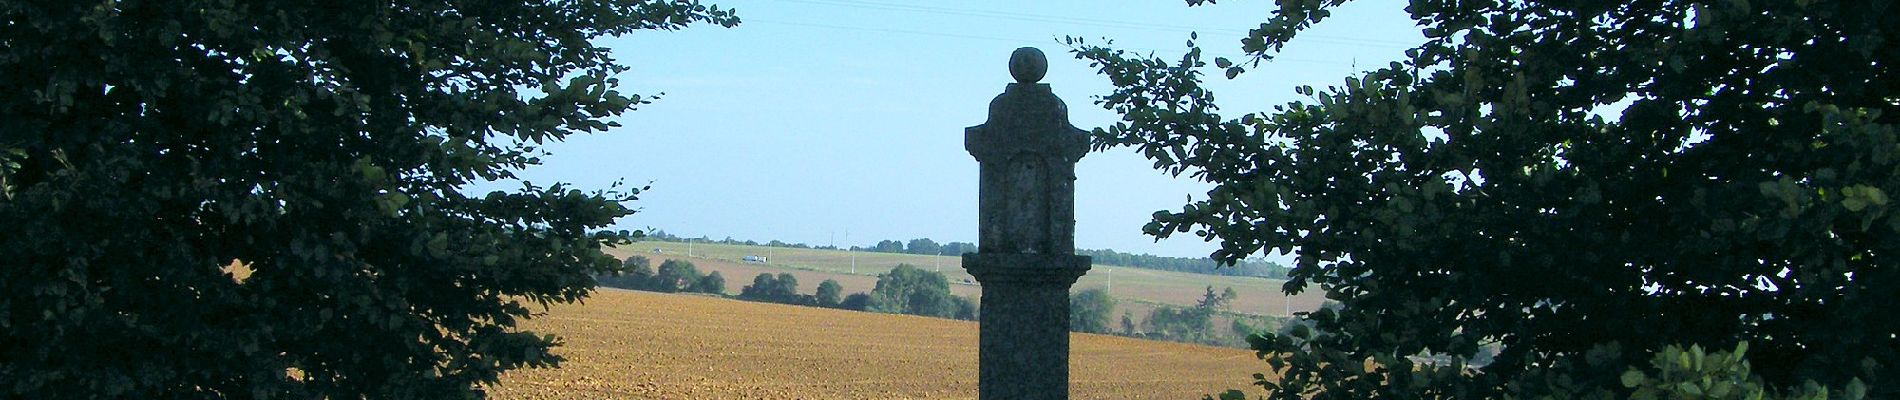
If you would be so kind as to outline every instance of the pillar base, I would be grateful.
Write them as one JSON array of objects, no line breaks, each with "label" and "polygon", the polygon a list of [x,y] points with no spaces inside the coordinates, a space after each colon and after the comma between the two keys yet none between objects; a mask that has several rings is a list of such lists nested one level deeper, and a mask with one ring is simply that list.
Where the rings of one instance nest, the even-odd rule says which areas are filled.
[{"label": "pillar base", "polygon": [[1069,394],[1069,289],[1077,279],[1090,269],[1090,257],[1074,255],[1010,254],[974,253],[963,255],[964,266],[982,285],[979,346],[979,399],[989,400],[1012,399],[1067,399]]}]

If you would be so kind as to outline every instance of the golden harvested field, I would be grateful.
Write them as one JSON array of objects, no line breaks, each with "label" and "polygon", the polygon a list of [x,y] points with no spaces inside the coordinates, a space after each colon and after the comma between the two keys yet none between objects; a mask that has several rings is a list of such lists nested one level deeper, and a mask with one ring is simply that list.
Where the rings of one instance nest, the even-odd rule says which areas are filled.
[{"label": "golden harvested field", "polygon": [[[650,399],[756,398],[764,399],[975,399],[977,326],[972,322],[747,302],[695,295],[676,295],[603,289],[580,305],[557,306],[546,316],[526,322],[526,328],[563,337],[566,345],[556,351],[568,359],[560,369],[511,371],[489,393],[501,399],[631,398]],[[1192,399],[1231,388],[1245,388],[1267,366],[1245,350],[1140,340],[1100,335],[1075,334],[1072,338],[1071,397],[1079,399]]]}]

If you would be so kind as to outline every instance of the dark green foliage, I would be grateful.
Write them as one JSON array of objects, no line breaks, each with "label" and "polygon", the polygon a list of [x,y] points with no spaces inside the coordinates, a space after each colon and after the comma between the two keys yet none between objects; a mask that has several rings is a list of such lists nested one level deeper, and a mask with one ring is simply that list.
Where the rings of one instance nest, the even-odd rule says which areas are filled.
[{"label": "dark green foliage", "polygon": [[725,281],[722,275],[716,270],[702,277],[694,264],[688,261],[669,259],[662,263],[657,273],[647,266],[650,262],[647,258],[640,256],[631,256],[623,264],[623,271],[617,274],[604,274],[596,276],[601,286],[626,289],[669,293],[680,292],[692,292],[724,295]]},{"label": "dark green foliage", "polygon": [[865,251],[891,253],[904,253],[905,248],[903,243],[895,240],[882,240],[872,247],[865,249]]},{"label": "dark green foliage", "polygon": [[[1411,2],[1407,9],[1429,38],[1396,63],[1348,78],[1338,87],[1293,89],[1311,99],[1233,118],[1217,114],[1212,94],[1200,85],[1200,50],[1173,62],[1084,44],[1076,50],[1119,86],[1100,103],[1124,116],[1121,123],[1095,132],[1098,147],[1133,146],[1165,170],[1214,184],[1206,197],[1173,212],[1160,212],[1144,230],[1158,236],[1190,232],[1222,243],[1212,258],[1230,262],[1266,251],[1299,251],[1287,292],[1316,286],[1346,307],[1306,317],[1321,332],[1307,339],[1267,334],[1253,344],[1281,379],[1259,382],[1275,399],[1490,398],[1556,381],[1633,393],[1615,384],[1624,370],[1675,344],[1722,348],[1749,341],[1748,359],[1769,388],[1866,382],[1874,398],[1900,398],[1900,316],[1889,309],[1900,302],[1900,224],[1887,193],[1900,192],[1900,30],[1895,1],[1778,1],[1508,2],[1429,0]],[[1239,43],[1257,62],[1265,60],[1343,1],[1282,1],[1269,20]],[[1418,359],[1470,360],[1487,343],[1503,346],[1492,363],[1471,371],[1456,362],[1421,363]],[[1244,72],[1251,63],[1215,59],[1228,77]]]},{"label": "dark green foliage", "polygon": [[601,286],[624,289],[637,290],[650,290],[654,277],[654,272],[651,268],[649,258],[635,255],[630,257],[623,262],[621,271],[616,273],[596,275],[597,282]]},{"label": "dark green foliage", "polygon": [[1238,297],[1237,292],[1230,287],[1226,287],[1223,291],[1218,294],[1213,290],[1211,285],[1207,285],[1203,297],[1197,301],[1197,307],[1213,310],[1226,310],[1230,308],[1232,301]]},{"label": "dark green foliage", "polygon": [[918,238],[910,241],[906,244],[905,251],[910,254],[935,255],[942,251],[942,246],[931,239],[925,238]]},{"label": "dark green foliage", "polygon": [[866,307],[870,311],[952,318],[958,317],[959,307],[956,301],[957,297],[950,294],[947,281],[942,274],[922,269],[906,264],[901,264],[880,276]]},{"label": "dark green foliage", "polygon": [[838,307],[841,300],[842,286],[836,280],[828,279],[819,284],[816,290],[815,297],[816,305],[823,307]]},{"label": "dark green foliage", "polygon": [[688,261],[669,259],[661,264],[650,285],[648,290],[669,293],[692,290],[702,277],[695,265]]},{"label": "dark green foliage", "polygon": [[1155,339],[1194,343],[1210,343],[1214,340],[1212,316],[1213,310],[1206,307],[1197,307],[1181,308],[1165,306],[1159,306],[1152,310],[1146,319],[1146,336]]},{"label": "dark green foliage", "polygon": [[978,320],[980,313],[980,305],[969,298],[958,296],[951,296],[951,299],[954,304],[954,314],[950,317],[955,319],[973,321]]},{"label": "dark green foliage", "polygon": [[798,292],[798,283],[796,277],[789,273],[781,273],[777,275],[776,283],[772,289],[766,292],[771,296],[787,303],[797,303],[796,299]]},{"label": "dark green foliage", "polygon": [[1077,249],[1076,254],[1091,257],[1094,263],[1102,265],[1110,265],[1169,271],[1234,276],[1249,276],[1273,278],[1284,278],[1289,269],[1277,263],[1261,260],[1236,260],[1229,266],[1210,258],[1196,258],[1168,257],[1145,254],[1122,253],[1111,249]]},{"label": "dark green foliage", "polygon": [[1236,317],[1230,320],[1230,327],[1231,333],[1236,337],[1244,338],[1254,334],[1270,331],[1269,320],[1260,317],[1250,318]]},{"label": "dark green foliage", "polygon": [[[1138,325],[1129,312],[1124,312],[1121,323],[1120,334],[1151,339],[1222,346],[1248,347],[1248,336],[1266,331],[1267,326],[1278,323],[1268,318],[1235,314],[1228,309],[1238,293],[1229,287],[1217,293],[1209,285],[1195,307],[1158,306],[1150,311],[1145,321]],[[1228,318],[1227,329],[1217,329],[1220,318]],[[1105,332],[1109,327],[1103,326]]]},{"label": "dark green foliage", "polygon": [[742,287],[739,297],[744,299],[764,301],[769,300],[770,297],[769,292],[774,289],[777,285],[775,276],[769,273],[761,273],[755,276],[752,284]]},{"label": "dark green foliage", "polygon": [[692,292],[725,295],[725,280],[719,271],[713,271],[708,274],[698,279],[690,290]]},{"label": "dark green foliage", "polygon": [[941,250],[941,254],[949,256],[959,256],[966,253],[972,253],[977,252],[977,248],[975,244],[966,242],[951,242],[944,244]]},{"label": "dark green foliage", "polygon": [[650,261],[647,257],[638,255],[633,255],[624,260],[622,264],[624,270],[630,274],[636,271],[644,271],[645,274],[650,276],[653,272]]},{"label": "dark green foliage", "polygon": [[1116,306],[1116,301],[1104,288],[1094,287],[1071,294],[1070,307],[1070,330],[1076,332],[1099,333],[1109,333],[1112,313]]},{"label": "dark green foliage", "polygon": [[798,283],[795,277],[788,273],[782,273],[775,275],[768,273],[761,273],[755,277],[752,285],[745,286],[741,289],[740,298],[757,301],[791,304],[800,304],[804,303],[798,295],[797,288]]},{"label": "dark green foliage", "polygon": [[1548,379],[1540,379],[1514,389],[1513,399],[1657,400],[1664,399],[1731,400],[1791,400],[1862,399],[1867,397],[1869,387],[1857,379],[1852,379],[1837,390],[1830,390],[1812,382],[1782,390],[1767,385],[1761,376],[1754,373],[1746,357],[1749,342],[1740,342],[1733,351],[1705,352],[1699,345],[1684,349],[1676,345],[1670,345],[1652,355],[1644,365],[1626,366],[1611,365],[1605,355],[1621,352],[1615,344],[1593,347],[1587,360],[1595,368],[1621,368],[1619,378],[1606,386],[1584,384],[1552,374]]},{"label": "dark green foliage", "polygon": [[[555,366],[557,339],[514,328],[541,306],[580,300],[594,288],[593,274],[617,271],[621,264],[600,250],[637,234],[600,231],[632,210],[624,205],[638,190],[582,191],[556,183],[481,194],[464,191],[471,182],[514,180],[515,172],[538,163],[539,145],[615,126],[611,119],[651,99],[614,90],[621,67],[595,39],[694,23],[737,24],[731,13],[689,1],[190,1],[7,0],[0,5],[0,234],[0,398],[463,398],[511,368]],[[236,278],[222,269],[236,259],[247,265]]]},{"label": "dark green foliage", "polygon": [[847,296],[839,303],[838,308],[859,311],[866,311],[870,302],[871,296],[865,293],[854,293]]}]

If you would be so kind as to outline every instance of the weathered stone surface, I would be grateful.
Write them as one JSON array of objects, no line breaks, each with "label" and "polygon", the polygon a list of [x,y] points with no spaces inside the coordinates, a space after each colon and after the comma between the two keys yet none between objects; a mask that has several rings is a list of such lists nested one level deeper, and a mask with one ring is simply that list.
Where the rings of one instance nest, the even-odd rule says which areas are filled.
[{"label": "weathered stone surface", "polygon": [[1010,70],[1017,83],[1011,83],[990,104],[988,122],[966,129],[966,148],[979,163],[979,253],[963,255],[963,265],[983,286],[979,343],[979,399],[1068,399],[1068,288],[1089,269],[1090,258],[1074,255],[1074,164],[1089,151],[1086,133],[1068,123],[1066,105],[1044,84],[1036,83],[1046,71],[1046,58],[1035,48],[1020,48],[1011,55]]},{"label": "weathered stone surface", "polygon": [[1047,67],[1046,56],[1038,49],[1031,47],[1023,47],[1017,49],[1013,52],[1009,61],[1009,69],[1013,77],[1020,83],[1030,84],[1038,82],[1046,73]]},{"label": "weathered stone surface", "polygon": [[1089,150],[1086,133],[1068,123],[1066,106],[1051,91],[1047,84],[1012,83],[991,102],[987,123],[966,129],[966,149],[980,162],[979,193],[979,250],[1003,253],[1073,254],[1074,165]]}]

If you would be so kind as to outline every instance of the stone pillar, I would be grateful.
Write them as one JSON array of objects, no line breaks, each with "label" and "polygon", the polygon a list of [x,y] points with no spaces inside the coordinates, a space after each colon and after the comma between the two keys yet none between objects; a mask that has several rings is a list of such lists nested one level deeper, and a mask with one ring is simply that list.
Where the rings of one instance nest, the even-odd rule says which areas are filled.
[{"label": "stone pillar", "polygon": [[1089,150],[1086,133],[1069,124],[1066,107],[1052,92],[1048,84],[1037,83],[1048,69],[1045,55],[1035,48],[1017,48],[1009,60],[1009,70],[1016,80],[991,102],[986,123],[966,129],[966,148],[980,164],[979,207],[979,252],[963,254],[963,266],[982,286],[979,349],[979,399],[1068,399],[1069,287],[1090,268],[1090,258],[1074,254],[1074,165]]}]

